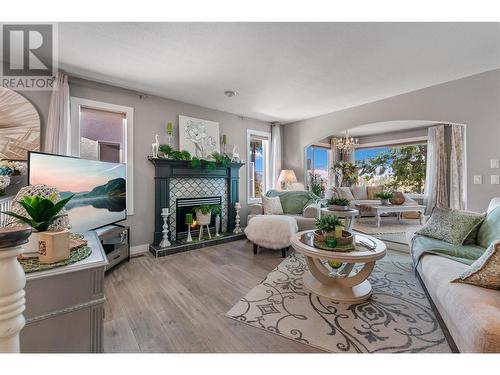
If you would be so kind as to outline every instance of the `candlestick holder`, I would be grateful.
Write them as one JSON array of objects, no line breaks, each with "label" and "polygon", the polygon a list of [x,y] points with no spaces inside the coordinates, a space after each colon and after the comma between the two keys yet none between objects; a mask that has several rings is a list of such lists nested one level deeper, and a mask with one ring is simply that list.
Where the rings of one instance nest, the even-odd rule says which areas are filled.
[{"label": "candlestick holder", "polygon": [[191,230],[191,224],[187,224],[188,226],[188,233],[187,237],[186,242],[192,242],[193,240],[192,241]]},{"label": "candlestick holder", "polygon": [[237,234],[242,233],[242,230],[240,226],[240,217],[239,212],[241,208],[241,204],[238,202],[236,203],[235,204],[236,213],[235,224],[235,228],[233,231],[233,233]]},{"label": "candlestick holder", "polygon": [[171,244],[168,237],[169,237],[169,220],[170,212],[162,212],[161,217],[162,215],[163,221],[163,232],[162,230],[163,236],[162,241],[161,241],[159,246],[162,248],[171,246]]}]

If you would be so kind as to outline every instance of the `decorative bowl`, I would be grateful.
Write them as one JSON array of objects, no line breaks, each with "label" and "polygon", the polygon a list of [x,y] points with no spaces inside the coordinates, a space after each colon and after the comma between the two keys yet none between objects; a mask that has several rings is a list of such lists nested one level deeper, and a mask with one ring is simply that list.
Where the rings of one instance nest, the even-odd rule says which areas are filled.
[{"label": "decorative bowl", "polygon": [[350,206],[346,206],[330,205],[328,208],[328,210],[333,211],[350,211],[351,209],[351,207]]}]

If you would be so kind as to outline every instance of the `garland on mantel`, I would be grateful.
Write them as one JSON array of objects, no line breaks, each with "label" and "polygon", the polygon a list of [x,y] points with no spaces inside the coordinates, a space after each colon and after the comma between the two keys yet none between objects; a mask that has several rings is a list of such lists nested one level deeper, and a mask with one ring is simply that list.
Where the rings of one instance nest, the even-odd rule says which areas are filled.
[{"label": "garland on mantel", "polygon": [[199,169],[204,168],[212,170],[216,169],[218,167],[227,167],[231,161],[231,159],[229,156],[215,152],[210,155],[211,159],[207,159],[192,157],[190,153],[185,150],[179,151],[175,150],[169,145],[164,144],[159,146],[159,151],[165,155],[164,159],[181,160],[190,161],[190,167],[194,169]]}]

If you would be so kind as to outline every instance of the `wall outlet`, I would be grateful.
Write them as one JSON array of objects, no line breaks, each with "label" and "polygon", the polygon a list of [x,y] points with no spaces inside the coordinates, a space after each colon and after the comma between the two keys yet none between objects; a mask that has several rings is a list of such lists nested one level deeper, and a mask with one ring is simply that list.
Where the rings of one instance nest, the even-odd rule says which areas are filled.
[{"label": "wall outlet", "polygon": [[477,185],[482,184],[482,175],[474,175],[474,184]]},{"label": "wall outlet", "polygon": [[490,168],[492,169],[496,169],[500,168],[500,160],[498,159],[490,159]]},{"label": "wall outlet", "polygon": [[491,184],[496,184],[496,185],[500,184],[500,176],[498,175],[491,175]]}]

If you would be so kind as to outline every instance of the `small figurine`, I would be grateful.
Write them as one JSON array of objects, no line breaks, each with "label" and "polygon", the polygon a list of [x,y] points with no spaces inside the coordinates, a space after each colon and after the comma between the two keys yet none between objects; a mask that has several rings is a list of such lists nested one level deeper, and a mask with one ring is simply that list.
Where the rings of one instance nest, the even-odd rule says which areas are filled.
[{"label": "small figurine", "polygon": [[238,152],[238,149],[236,145],[234,145],[233,148],[231,160],[231,162],[239,163],[240,161],[240,157]]},{"label": "small figurine", "polygon": [[160,148],[159,138],[158,134],[155,134],[155,143],[152,143],[152,157],[154,158],[158,158],[159,146]]}]

